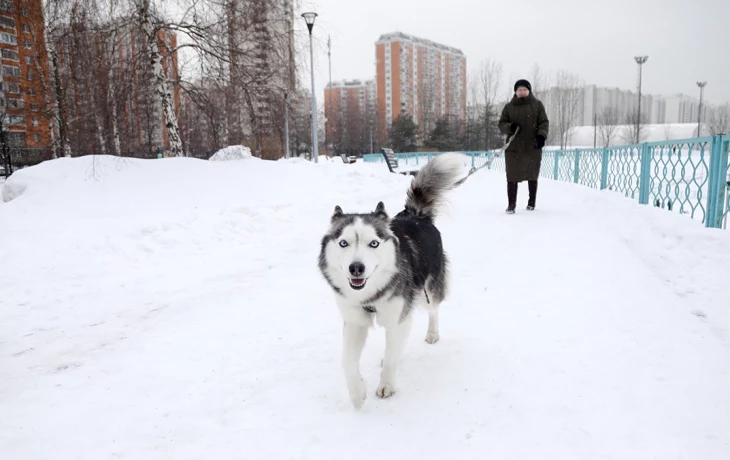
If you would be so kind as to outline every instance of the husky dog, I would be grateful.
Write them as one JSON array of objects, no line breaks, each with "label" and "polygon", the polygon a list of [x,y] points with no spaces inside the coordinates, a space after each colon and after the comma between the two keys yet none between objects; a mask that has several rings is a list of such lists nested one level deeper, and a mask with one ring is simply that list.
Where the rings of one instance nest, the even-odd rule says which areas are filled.
[{"label": "husky dog", "polygon": [[447,295],[448,261],[443,249],[441,235],[434,222],[445,192],[456,186],[462,167],[462,160],[458,154],[443,154],[435,157],[413,179],[408,191],[404,209],[391,219],[386,212],[383,202],[378,203],[373,213],[346,213],[337,205],[334,210],[329,231],[322,240],[319,258],[319,268],[324,278],[331,287],[344,322],[342,364],[352,405],[359,409],[366,398],[366,384],[360,372],[360,361],[369,328],[373,326],[373,320],[386,329],[386,344],[379,384],[375,392],[378,397],[387,398],[396,393],[396,370],[411,328],[413,306],[425,306],[430,317],[425,341],[430,344],[439,341],[438,307]]}]

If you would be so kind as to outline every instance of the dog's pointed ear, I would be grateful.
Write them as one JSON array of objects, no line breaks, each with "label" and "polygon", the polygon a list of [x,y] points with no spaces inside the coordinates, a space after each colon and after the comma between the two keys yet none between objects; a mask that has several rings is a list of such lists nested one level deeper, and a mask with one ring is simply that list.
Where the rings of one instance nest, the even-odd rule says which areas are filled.
[{"label": "dog's pointed ear", "polygon": [[335,206],[333,214],[331,218],[332,223],[333,222],[340,218],[344,215],[342,208],[339,206]]},{"label": "dog's pointed ear", "polygon": [[377,205],[374,214],[377,217],[386,219],[389,217],[388,216],[385,210],[385,206],[383,202],[381,200]]}]

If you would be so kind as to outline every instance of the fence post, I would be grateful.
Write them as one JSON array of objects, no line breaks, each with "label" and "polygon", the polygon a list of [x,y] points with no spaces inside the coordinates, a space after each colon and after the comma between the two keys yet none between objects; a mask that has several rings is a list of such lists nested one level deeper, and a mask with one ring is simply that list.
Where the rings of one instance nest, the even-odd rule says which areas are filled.
[{"label": "fence post", "polygon": [[574,165],[574,183],[578,183],[579,182],[580,174],[580,150],[576,148],[575,152]]},{"label": "fence post", "polygon": [[725,139],[723,135],[713,136],[711,152],[710,167],[708,185],[707,214],[704,225],[708,228],[721,228],[723,216],[725,211],[725,192],[727,178],[728,152],[728,147],[729,141]]},{"label": "fence post", "polygon": [[558,181],[559,177],[559,168],[560,150],[556,150],[555,152],[554,167],[554,180]]},{"label": "fence post", "polygon": [[602,161],[601,178],[600,189],[603,190],[607,188],[608,173],[609,157],[609,152],[608,148],[604,148],[602,152]]},{"label": "fence post", "polygon": [[719,171],[720,143],[717,136],[713,136],[710,153],[710,165],[708,175],[708,191],[706,205],[706,214],[704,223],[706,228],[710,228],[714,227],[717,213],[716,207],[717,197]]},{"label": "fence post", "polygon": [[730,135],[718,135],[719,142],[719,146],[718,150],[720,153],[719,157],[720,165],[718,176],[719,187],[718,188],[718,196],[716,228],[723,228],[723,219],[725,212],[730,210],[725,208],[726,204],[730,207],[730,202],[728,202],[726,197],[729,192],[730,194],[730,171],[728,163],[730,160]]},{"label": "fence post", "polygon": [[639,184],[639,204],[648,204],[650,192],[650,184],[651,150],[646,142],[641,145],[641,164]]}]

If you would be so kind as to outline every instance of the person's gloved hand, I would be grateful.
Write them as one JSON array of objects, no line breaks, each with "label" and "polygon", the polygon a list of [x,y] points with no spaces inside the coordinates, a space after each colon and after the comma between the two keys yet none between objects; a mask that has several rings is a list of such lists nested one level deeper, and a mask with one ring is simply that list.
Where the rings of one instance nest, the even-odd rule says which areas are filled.
[{"label": "person's gloved hand", "polygon": [[510,126],[510,129],[512,133],[516,132],[516,128],[520,128],[521,130],[522,126],[521,124],[517,122],[513,122]]},{"label": "person's gloved hand", "polygon": [[534,146],[536,149],[540,149],[544,147],[545,143],[545,137],[541,135],[538,134],[536,137],[534,144]]}]

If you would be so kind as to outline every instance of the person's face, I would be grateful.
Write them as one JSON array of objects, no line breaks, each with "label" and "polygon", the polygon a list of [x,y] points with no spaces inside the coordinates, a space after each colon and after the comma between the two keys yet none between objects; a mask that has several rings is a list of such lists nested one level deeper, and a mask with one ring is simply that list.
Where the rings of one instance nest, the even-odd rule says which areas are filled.
[{"label": "person's face", "polygon": [[529,90],[525,87],[521,86],[517,88],[516,94],[518,98],[523,98],[529,95]]}]

